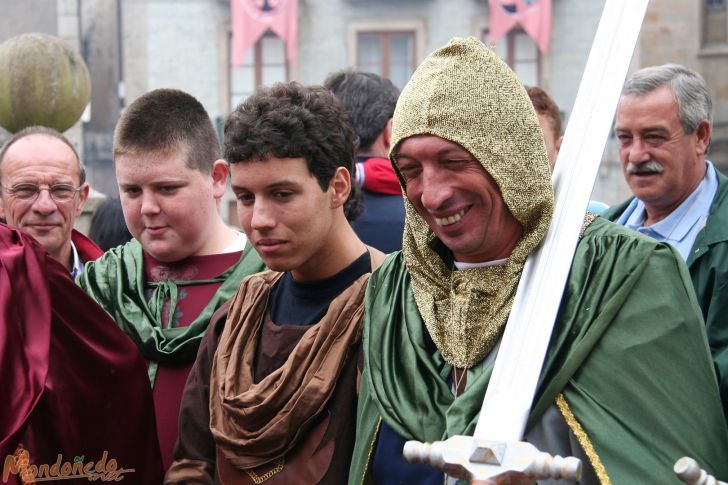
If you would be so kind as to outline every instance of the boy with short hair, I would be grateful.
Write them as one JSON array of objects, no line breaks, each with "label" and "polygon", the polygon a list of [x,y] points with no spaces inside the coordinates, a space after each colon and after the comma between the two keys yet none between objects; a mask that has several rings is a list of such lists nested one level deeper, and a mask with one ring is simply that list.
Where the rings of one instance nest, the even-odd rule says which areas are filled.
[{"label": "boy with short hair", "polygon": [[363,244],[345,219],[344,206],[351,192],[356,137],[334,95],[322,87],[306,87],[292,82],[257,91],[233,112],[225,125],[225,157],[231,164],[233,189],[238,200],[238,217],[247,235],[271,271],[246,278],[226,313],[220,310],[203,342],[185,391],[180,418],[180,436],[165,483],[257,483],[265,475],[267,484],[298,483],[345,483],[353,447],[358,359],[364,294],[369,275],[385,255]]},{"label": "boy with short hair", "polygon": [[88,264],[78,282],[112,317],[134,341],[149,364],[148,370],[153,389],[158,432],[165,469],[170,465],[173,445],[177,437],[177,419],[183,388],[195,358],[200,341],[214,312],[234,294],[243,278],[265,268],[256,252],[249,247],[245,235],[227,227],[218,212],[219,202],[223,195],[228,174],[227,164],[221,157],[219,142],[211,121],[201,104],[189,94],[173,89],[158,89],[140,97],[126,109],[117,126],[114,138],[114,159],[124,217],[134,240],[108,252],[98,261]]}]

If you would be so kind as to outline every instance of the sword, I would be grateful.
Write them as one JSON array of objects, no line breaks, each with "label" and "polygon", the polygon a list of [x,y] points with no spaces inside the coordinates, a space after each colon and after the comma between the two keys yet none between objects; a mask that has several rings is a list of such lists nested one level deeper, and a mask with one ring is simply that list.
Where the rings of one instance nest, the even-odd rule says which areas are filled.
[{"label": "sword", "polygon": [[588,59],[552,178],[556,200],[554,216],[542,245],[529,256],[525,264],[473,437],[455,436],[446,441],[430,444],[413,441],[407,443],[403,451],[405,459],[410,462],[428,463],[457,478],[485,480],[509,471],[522,472],[535,479],[558,478],[578,481],[581,469],[579,459],[552,457],[521,441],[548,345],[580,234],[583,220],[624,81],[649,0],[607,0]]}]

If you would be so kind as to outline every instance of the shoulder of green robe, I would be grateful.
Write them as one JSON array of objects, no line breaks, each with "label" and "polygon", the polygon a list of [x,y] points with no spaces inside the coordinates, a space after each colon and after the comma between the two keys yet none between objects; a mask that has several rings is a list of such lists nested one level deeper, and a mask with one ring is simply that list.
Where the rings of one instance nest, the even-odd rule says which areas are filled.
[{"label": "shoulder of green robe", "polygon": [[685,264],[673,247],[599,218],[586,229],[577,249],[542,375],[543,387],[534,413],[536,417],[553,402],[554,396],[562,393],[581,434],[579,440],[590,447],[613,483],[666,483],[672,476],[671,465],[684,453],[692,454],[714,472],[725,474],[728,464],[724,459],[728,444],[718,393],[702,322]]},{"label": "shoulder of green robe", "polygon": [[96,282],[112,281],[118,277],[117,271],[120,265],[126,266],[129,270],[133,270],[137,268],[143,268],[143,252],[141,244],[137,240],[133,239],[125,244],[118,246],[107,251],[99,258],[93,261],[89,261],[85,264],[83,272],[77,277],[76,281],[87,293]]},{"label": "shoulder of green robe", "polygon": [[667,255],[678,260],[682,260],[678,252],[669,244],[665,242],[659,242],[650,237],[632,230],[601,217],[597,217],[584,231],[580,243],[592,244],[597,241],[611,242],[613,243],[617,242],[628,245],[628,251],[632,254],[643,254],[646,252],[655,252],[661,254]]},{"label": "shoulder of green robe", "polygon": [[404,271],[404,259],[402,255],[402,251],[396,251],[386,255],[384,259],[372,273],[372,277],[369,279],[384,279],[392,276],[393,273]]},{"label": "shoulder of green robe", "polygon": [[366,299],[371,300],[376,298],[383,286],[390,285],[395,280],[399,280],[407,275],[407,271],[401,251],[397,251],[388,254],[378,267],[372,272],[367,285],[367,294]]}]

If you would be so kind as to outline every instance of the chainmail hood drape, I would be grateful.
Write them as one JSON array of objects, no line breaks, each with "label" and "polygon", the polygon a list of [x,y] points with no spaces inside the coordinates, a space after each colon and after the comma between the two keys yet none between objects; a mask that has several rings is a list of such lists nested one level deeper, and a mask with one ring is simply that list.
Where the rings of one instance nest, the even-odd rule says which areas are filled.
[{"label": "chainmail hood drape", "polygon": [[406,217],[403,245],[405,262],[411,275],[413,292],[421,316],[440,353],[447,362],[460,368],[469,368],[481,361],[492,349],[500,337],[509,314],[526,257],[536,248],[545,235],[550,223],[554,202],[547,155],[541,130],[529,97],[516,76],[496,54],[475,37],[454,39],[430,55],[418,68],[402,92],[393,117],[391,160],[405,192],[406,184],[394,161],[399,144],[406,138],[418,135],[434,135],[458,144],[470,152],[497,183],[507,207],[523,228],[523,235],[505,265],[454,271],[436,251],[437,237],[409,201],[405,199]]}]

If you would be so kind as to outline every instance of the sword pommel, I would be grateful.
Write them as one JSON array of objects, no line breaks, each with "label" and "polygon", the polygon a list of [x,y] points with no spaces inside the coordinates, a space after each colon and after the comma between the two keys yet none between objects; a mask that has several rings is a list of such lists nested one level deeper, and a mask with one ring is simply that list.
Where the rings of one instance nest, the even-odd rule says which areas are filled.
[{"label": "sword pommel", "polygon": [[693,459],[689,457],[682,457],[674,464],[673,471],[681,481],[688,485],[726,485],[726,483],[721,481],[716,480],[713,476],[708,474],[705,470],[701,469],[697,462]]},{"label": "sword pommel", "polygon": [[548,477],[554,479],[559,479],[573,481],[577,481],[581,478],[582,472],[582,464],[580,460],[574,457],[562,457],[558,455],[553,456],[547,453],[542,452],[537,454],[533,461],[527,469],[527,475],[535,477]]}]

